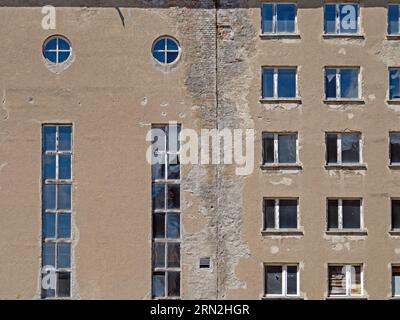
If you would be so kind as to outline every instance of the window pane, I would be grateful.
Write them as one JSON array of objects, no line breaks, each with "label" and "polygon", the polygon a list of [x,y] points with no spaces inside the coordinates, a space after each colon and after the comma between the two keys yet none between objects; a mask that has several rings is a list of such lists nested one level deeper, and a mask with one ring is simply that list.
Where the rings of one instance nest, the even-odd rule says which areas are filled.
[{"label": "window pane", "polygon": [[155,180],[161,179],[165,179],[165,164],[163,163],[154,162],[156,163],[152,164],[152,179]]},{"label": "window pane", "polygon": [[44,243],[42,249],[42,266],[51,266],[55,267],[55,248],[56,248],[54,243]]},{"label": "window pane", "polygon": [[268,135],[264,135],[263,141],[264,147],[263,153],[264,159],[264,163],[274,163],[274,135],[272,134],[266,134]]},{"label": "window pane", "polygon": [[180,207],[180,186],[178,185],[168,185],[168,209],[179,209]]},{"label": "window pane", "polygon": [[266,294],[282,294],[282,267],[280,266],[267,266],[266,269],[265,282]]},{"label": "window pane", "polygon": [[400,200],[392,200],[392,229],[400,229]]},{"label": "window pane", "polygon": [[58,55],[58,63],[60,63],[64,62],[69,58],[70,54],[69,50],[68,52],[59,52]]},{"label": "window pane", "polygon": [[59,179],[63,179],[67,180],[71,179],[71,155],[60,155],[59,158]]},{"label": "window pane", "polygon": [[358,69],[341,69],[340,72],[340,80],[341,98],[357,98],[359,97],[358,88],[358,73],[359,73]]},{"label": "window pane", "polygon": [[297,200],[280,200],[279,203],[279,228],[292,228],[296,229],[297,227]]},{"label": "window pane", "polygon": [[152,284],[152,293],[153,297],[164,297],[165,295],[165,274],[163,273],[154,273],[152,279],[153,279]]},{"label": "window pane", "polygon": [[337,163],[337,135],[335,134],[327,134],[327,162],[328,164]]},{"label": "window pane", "polygon": [[392,284],[393,296],[400,296],[400,268],[399,266],[395,266],[392,270]]},{"label": "window pane", "polygon": [[296,163],[296,147],[297,135],[279,135],[278,140],[279,163]]},{"label": "window pane", "polygon": [[360,200],[344,200],[342,201],[343,209],[343,228],[358,229],[360,228]]},{"label": "window pane", "polygon": [[275,227],[275,200],[265,200],[264,207],[264,223],[265,229],[274,229]]},{"label": "window pane", "polygon": [[359,163],[360,159],[359,138],[360,140],[359,134],[355,133],[356,134],[343,134],[341,135],[342,157],[342,162],[345,163]]},{"label": "window pane", "polygon": [[180,149],[180,145],[179,136],[180,138],[181,125],[171,124],[167,126],[168,131],[167,140],[168,141],[167,148],[168,146],[168,151],[173,152],[178,152]]},{"label": "window pane", "polygon": [[351,294],[354,295],[361,295],[361,266],[351,266]]},{"label": "window pane", "polygon": [[388,8],[388,34],[394,34],[399,33],[399,6],[397,5],[389,5]]},{"label": "window pane", "polygon": [[168,250],[168,262],[167,260],[168,267],[173,268],[179,268],[180,264],[180,244],[178,243],[169,243],[167,244]]},{"label": "window pane", "polygon": [[58,273],[57,274],[57,296],[60,297],[70,297],[70,273],[68,272],[60,272]]},{"label": "window pane", "polygon": [[325,5],[324,16],[324,27],[325,33],[335,33],[336,31],[336,6],[334,5]]},{"label": "window pane", "polygon": [[337,229],[338,227],[338,200],[328,200],[328,229]]},{"label": "window pane", "polygon": [[178,57],[179,53],[177,52],[168,52],[167,55],[167,63],[171,63],[175,61]]},{"label": "window pane", "polygon": [[278,97],[282,97],[287,98],[296,97],[296,70],[294,69],[279,69],[278,72]]},{"label": "window pane", "polygon": [[174,41],[171,39],[166,38],[168,39],[166,39],[167,43],[167,50],[173,50],[171,51],[176,50],[176,51],[178,50],[178,46],[175,41]]},{"label": "window pane", "polygon": [[57,268],[70,268],[71,266],[71,247],[70,243],[59,243],[57,246]]},{"label": "window pane", "polygon": [[287,294],[292,295],[296,295],[297,293],[297,266],[287,266]]},{"label": "window pane", "polygon": [[392,99],[396,99],[400,98],[400,70],[396,69],[391,69],[389,73],[390,74],[389,79],[389,98]]},{"label": "window pane", "polygon": [[391,134],[390,135],[390,159],[391,163],[400,163],[400,134],[398,133],[393,133]]},{"label": "window pane", "polygon": [[168,213],[167,216],[167,237],[170,238],[180,238],[180,214],[170,213]]},{"label": "window pane", "polygon": [[168,155],[168,179],[180,179],[180,167],[179,156],[177,155]]},{"label": "window pane", "polygon": [[55,151],[56,149],[56,127],[52,126],[47,126],[43,127],[43,134],[44,138],[43,145],[45,151]]},{"label": "window pane", "polygon": [[166,43],[167,39],[159,39],[155,44],[153,50],[159,51],[160,50],[165,50],[166,48]]},{"label": "window pane", "polygon": [[162,63],[165,63],[165,52],[160,52],[154,51],[153,54],[156,60],[157,60]]},{"label": "window pane", "polygon": [[71,138],[72,128],[69,126],[60,126],[59,129],[59,142],[58,149],[61,151],[70,151],[71,149],[71,144],[72,136]]},{"label": "window pane", "polygon": [[270,69],[265,69],[267,68],[263,69],[263,97],[274,97],[274,70],[269,68]]},{"label": "window pane", "polygon": [[58,209],[63,210],[71,210],[71,185],[67,184],[65,185],[58,185],[57,190],[58,188]]},{"label": "window pane", "polygon": [[168,296],[173,297],[181,296],[180,295],[180,272],[168,272]]},{"label": "window pane", "polygon": [[165,185],[163,184],[153,184],[152,193],[152,199],[153,209],[164,209],[165,207]]},{"label": "window pane", "polygon": [[263,4],[262,9],[262,29],[263,33],[269,33],[273,32],[273,5],[271,4]]},{"label": "window pane", "polygon": [[46,212],[43,216],[43,225],[42,234],[43,238],[55,238],[56,234],[55,233],[55,222],[56,224],[55,214],[47,213]]},{"label": "window pane", "polygon": [[280,32],[291,33],[295,32],[295,24],[296,10],[296,6],[292,4],[277,4],[277,32]]},{"label": "window pane", "polygon": [[329,269],[329,280],[328,278],[329,284],[329,295],[346,295],[346,275],[345,266],[330,266]]},{"label": "window pane", "polygon": [[165,213],[155,213],[153,217],[153,237],[156,238],[165,238]]},{"label": "window pane", "polygon": [[54,155],[45,155],[44,158],[44,179],[55,179],[56,177],[56,156]]},{"label": "window pane", "polygon": [[156,268],[165,268],[165,243],[156,242],[153,246],[153,266]]},{"label": "window pane", "polygon": [[325,95],[326,93],[326,98],[335,98],[337,97],[336,86],[336,69],[326,69],[325,74],[325,91],[326,89]]},{"label": "window pane", "polygon": [[67,213],[63,214],[58,214],[57,231],[58,238],[70,238],[71,236],[71,214]]},{"label": "window pane", "polygon": [[56,186],[54,185],[44,185],[43,188],[43,209],[55,209],[56,207],[56,192],[55,194]]},{"label": "window pane", "polygon": [[343,4],[339,6],[340,14],[340,33],[357,33],[358,31],[358,5],[344,4]]}]

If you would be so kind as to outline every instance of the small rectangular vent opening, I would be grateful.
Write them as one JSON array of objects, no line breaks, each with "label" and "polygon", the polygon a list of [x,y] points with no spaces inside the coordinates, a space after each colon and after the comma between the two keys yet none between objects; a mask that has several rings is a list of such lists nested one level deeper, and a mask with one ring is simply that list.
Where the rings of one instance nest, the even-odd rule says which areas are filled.
[{"label": "small rectangular vent opening", "polygon": [[200,257],[200,261],[199,265],[200,269],[210,269],[211,265],[211,261],[210,257],[202,257],[201,259]]}]

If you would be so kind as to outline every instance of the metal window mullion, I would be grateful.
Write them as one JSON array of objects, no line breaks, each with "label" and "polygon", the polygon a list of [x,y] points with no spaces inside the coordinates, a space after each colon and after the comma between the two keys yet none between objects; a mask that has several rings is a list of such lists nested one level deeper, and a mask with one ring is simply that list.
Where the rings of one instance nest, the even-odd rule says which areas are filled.
[{"label": "metal window mullion", "polygon": [[343,229],[343,203],[342,199],[338,199],[338,227],[339,229]]},{"label": "metal window mullion", "polygon": [[[59,39],[57,36],[56,41],[56,63],[58,66],[59,60]],[[57,126],[57,130],[58,132],[58,128]]]},{"label": "metal window mullion", "polygon": [[341,164],[342,162],[342,136],[339,132],[339,134],[337,134],[337,163]]},{"label": "metal window mullion", "polygon": [[279,212],[279,199],[275,199],[275,212],[274,210],[275,214],[275,229],[279,229],[280,224],[278,223],[280,223]]},{"label": "metal window mullion", "polygon": [[164,39],[164,63],[167,64],[167,53],[168,55],[167,50],[167,39]]}]

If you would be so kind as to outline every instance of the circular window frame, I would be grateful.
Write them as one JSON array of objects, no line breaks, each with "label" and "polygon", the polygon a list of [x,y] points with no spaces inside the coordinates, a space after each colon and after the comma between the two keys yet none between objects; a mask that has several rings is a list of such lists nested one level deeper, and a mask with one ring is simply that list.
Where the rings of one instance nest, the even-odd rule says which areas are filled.
[{"label": "circular window frame", "polygon": [[[51,71],[55,73],[59,73],[63,71],[69,67],[73,62],[75,60],[74,51],[71,41],[65,36],[60,34],[56,34],[48,37],[44,40],[42,47],[42,56],[46,67]],[[45,49],[47,44],[52,40],[57,39],[61,39],[67,43],[68,43],[69,47],[69,53],[70,53],[68,57],[65,61],[61,62],[54,62],[48,59],[45,55],[46,50]],[[59,54],[58,51],[57,54]]]},{"label": "circular window frame", "polygon": [[[163,35],[156,38],[153,42],[153,44],[151,50],[151,55],[154,61],[159,65],[165,67],[170,67],[176,65],[180,61],[182,53],[182,49],[180,44],[178,40],[175,38],[169,35]],[[161,40],[169,40],[167,39],[171,40],[177,45],[178,49],[178,54],[175,60],[174,61],[169,63],[165,62],[164,63],[159,61],[154,55],[154,49],[157,43]],[[167,53],[168,51],[166,48],[165,50],[160,52],[162,52]],[[165,55],[165,60],[167,59],[167,55]],[[177,52],[175,51],[169,51],[172,52]]]}]

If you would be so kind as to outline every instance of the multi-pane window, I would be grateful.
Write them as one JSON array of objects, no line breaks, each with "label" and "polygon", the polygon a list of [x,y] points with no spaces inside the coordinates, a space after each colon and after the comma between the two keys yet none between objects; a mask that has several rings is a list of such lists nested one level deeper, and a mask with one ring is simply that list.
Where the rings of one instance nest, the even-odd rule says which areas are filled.
[{"label": "multi-pane window", "polygon": [[263,98],[271,99],[288,98],[288,99],[297,97],[297,67],[284,67],[276,68],[264,67],[262,74],[262,92]]},{"label": "multi-pane window", "polygon": [[391,35],[397,35],[400,33],[399,24],[400,17],[399,10],[400,6],[397,4],[391,4],[389,5],[388,6],[388,34]]},{"label": "multi-pane window", "polygon": [[262,32],[265,34],[277,34],[296,33],[296,22],[297,8],[295,4],[291,3],[263,3],[262,6]]},{"label": "multi-pane window", "polygon": [[325,68],[325,93],[326,99],[336,100],[340,99],[344,100],[351,99],[360,99],[361,95],[360,88],[360,68],[353,68],[347,67],[345,68]]},{"label": "multi-pane window", "polygon": [[389,99],[392,100],[396,99],[400,99],[400,68],[390,68],[389,71]]},{"label": "multi-pane window", "polygon": [[264,268],[265,275],[264,296],[299,296],[299,286],[298,265],[284,264],[286,265],[266,265]]},{"label": "multi-pane window", "polygon": [[72,237],[71,230],[72,208],[72,125],[44,125],[42,129],[43,133],[43,142],[42,161],[43,165],[42,184],[42,286],[42,298],[65,297],[70,297],[71,293],[71,245]]},{"label": "multi-pane window", "polygon": [[361,163],[362,159],[361,158],[361,137],[360,133],[328,133],[326,136],[327,158],[327,164],[345,164],[354,164]]},{"label": "multi-pane window", "polygon": [[325,34],[344,34],[342,35],[351,34],[355,34],[359,33],[359,4],[343,3],[340,4],[326,4],[324,7],[324,28]]},{"label": "multi-pane window", "polygon": [[279,164],[297,164],[297,133],[263,133],[263,163],[268,165]]},{"label": "multi-pane window", "polygon": [[153,298],[165,298],[180,297],[180,292],[181,265],[180,258],[181,232],[180,197],[180,178],[179,143],[178,138],[180,129],[180,125],[159,125],[152,127],[153,137],[153,142],[157,140],[157,144],[153,144],[152,181],[153,237],[153,261],[152,294]]},{"label": "multi-pane window", "polygon": [[328,230],[362,229],[361,208],[361,199],[327,199],[327,210]]},{"label": "multi-pane window", "polygon": [[268,231],[268,230],[291,229],[298,229],[298,199],[264,199],[264,230]]},{"label": "multi-pane window", "polygon": [[399,164],[400,166],[400,133],[394,132],[393,132],[389,134],[390,142],[390,164]]},{"label": "multi-pane window", "polygon": [[392,266],[392,296],[395,297],[400,297],[400,266],[398,265],[394,266]]},{"label": "multi-pane window", "polygon": [[400,230],[400,199],[391,199],[391,229],[394,230]]},{"label": "multi-pane window", "polygon": [[363,269],[362,265],[328,265],[328,286],[329,296],[363,296]]}]

